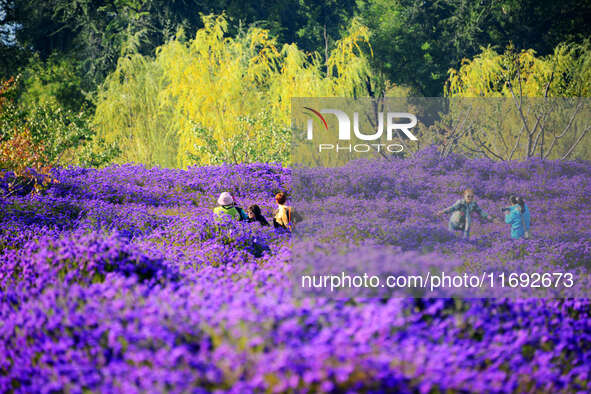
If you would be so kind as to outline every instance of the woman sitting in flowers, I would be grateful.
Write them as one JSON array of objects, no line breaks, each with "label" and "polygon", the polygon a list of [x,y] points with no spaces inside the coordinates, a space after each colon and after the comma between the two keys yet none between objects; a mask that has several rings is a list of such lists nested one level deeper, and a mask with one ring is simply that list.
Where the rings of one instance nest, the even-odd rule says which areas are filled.
[{"label": "woman sitting in flowers", "polygon": [[474,191],[470,188],[466,188],[463,193],[463,198],[458,200],[451,206],[441,211],[437,212],[437,216],[447,213],[452,213],[449,220],[448,227],[450,231],[462,231],[465,239],[469,239],[469,235],[471,227],[471,213],[476,212],[480,217],[489,221],[490,222],[499,220],[493,218],[479,207],[474,198]]},{"label": "woman sitting in flowers", "polygon": [[262,214],[261,211],[260,207],[258,205],[254,204],[254,205],[249,206],[247,211],[248,217],[248,221],[251,222],[257,222],[262,226],[269,226],[268,222]]},{"label": "woman sitting in flowers", "polygon": [[218,205],[213,211],[216,216],[220,218],[224,215],[228,215],[237,220],[246,220],[248,217],[242,208],[236,205],[235,201],[232,195],[228,192],[222,192],[217,201]]},{"label": "woman sitting in flowers", "polygon": [[511,239],[529,238],[530,216],[529,210],[522,197],[511,196],[510,201],[513,205],[503,209],[507,212],[505,216],[505,222],[511,225]]},{"label": "woman sitting in flowers", "polygon": [[273,224],[275,228],[279,227],[291,230],[294,224],[301,220],[301,216],[294,212],[292,207],[285,205],[287,199],[287,195],[281,191],[280,193],[276,194],[275,199],[279,207],[274,211]]}]

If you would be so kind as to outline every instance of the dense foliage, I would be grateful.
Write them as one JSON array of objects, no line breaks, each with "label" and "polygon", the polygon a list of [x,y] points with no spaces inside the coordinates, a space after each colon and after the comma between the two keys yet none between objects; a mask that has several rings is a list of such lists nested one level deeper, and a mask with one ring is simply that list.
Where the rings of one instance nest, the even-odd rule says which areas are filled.
[{"label": "dense foliage", "polygon": [[375,69],[384,73],[390,81],[411,85],[422,96],[440,96],[449,67],[457,67],[463,58],[472,58],[484,47],[490,45],[503,48],[512,42],[520,49],[534,49],[539,55],[548,55],[561,42],[579,42],[588,37],[591,31],[587,21],[591,15],[591,5],[588,1],[568,0],[559,3],[549,0],[538,1],[490,0],[471,2],[456,0],[424,1],[420,2],[407,0],[321,1],[316,0],[244,1],[227,0],[213,2],[200,0],[166,1],[159,0],[77,1],[53,0],[40,3],[32,0],[1,0],[0,5],[0,77],[9,77],[15,68],[26,63],[31,50],[39,53],[43,61],[53,53],[76,58],[82,65],[80,76],[87,91],[96,86],[116,67],[118,57],[130,38],[138,39],[140,54],[151,55],[155,48],[165,43],[182,27],[189,33],[203,27],[200,14],[218,14],[225,11],[232,22],[230,34],[235,35],[240,25],[266,28],[282,44],[294,43],[307,52],[330,50],[346,29],[352,17],[360,16],[372,32],[372,45],[376,50]]},{"label": "dense foliage", "polygon": [[[590,158],[591,152],[588,134],[591,128],[587,100],[583,99],[591,94],[591,48],[588,40],[583,44],[559,44],[552,54],[545,57],[537,57],[532,49],[518,52],[511,46],[502,55],[490,48],[486,48],[472,60],[464,60],[459,70],[451,69],[444,93],[454,98],[485,97],[508,98],[504,100],[489,100],[487,104],[498,103],[497,109],[492,105],[470,111],[471,115],[466,115],[470,138],[457,132],[455,136],[468,151],[481,153],[488,157],[501,160],[524,159],[536,156],[541,158],[564,159],[571,157]],[[466,106],[457,105],[445,118],[461,118]]]},{"label": "dense foliage", "polygon": [[591,16],[591,4],[587,1],[568,0],[559,4],[548,0],[538,1],[490,0],[472,1],[450,0],[441,1],[383,0],[361,1],[360,12],[365,23],[373,34],[371,42],[375,55],[373,68],[376,73],[380,71],[391,81],[411,86],[415,94],[426,96],[440,96],[450,68],[458,68],[464,59],[470,59],[480,53],[482,49],[490,46],[499,51],[512,44],[519,50],[532,50],[542,56],[550,55],[561,42],[581,42],[590,36],[589,26],[583,21]]},{"label": "dense foliage", "polygon": [[509,47],[505,52],[500,54],[491,48],[486,48],[472,60],[464,60],[458,70],[452,69],[445,88],[446,95],[453,97],[504,97],[513,95],[531,97],[589,97],[591,93],[591,53],[590,44],[587,40],[584,44],[561,44],[557,46],[552,54],[544,57],[537,57],[534,50],[524,50],[517,52],[514,47]]},{"label": "dense foliage", "polygon": [[[84,112],[95,121],[89,126],[109,142],[122,145],[118,164],[132,161],[150,166],[181,167],[191,163],[214,164],[226,162],[279,161],[287,163],[289,131],[289,98],[299,96],[336,96],[381,98],[385,96],[504,95],[521,80],[519,96],[583,97],[589,94],[589,24],[585,23],[591,13],[591,3],[572,0],[560,3],[548,1],[437,1],[381,0],[301,1],[289,0],[258,2],[228,0],[214,3],[195,0],[166,2],[161,0],[75,1],[52,0],[41,3],[27,0],[0,0],[0,81],[21,75],[16,104],[27,113],[36,113],[38,105],[50,105],[53,110]],[[490,134],[478,137],[475,145],[462,136],[464,151],[496,159],[512,159],[536,156],[551,158],[589,158],[589,149],[570,149],[581,135],[570,130],[553,153],[528,141],[527,148],[490,153],[483,147],[519,139],[506,131],[502,142]],[[536,133],[530,130],[530,135],[519,141],[538,139]],[[208,45],[216,56],[206,56]],[[579,140],[588,145],[588,135]],[[112,158],[112,150],[102,155]]]},{"label": "dense foliage", "polygon": [[192,163],[211,164],[261,161],[286,163],[289,159],[290,115],[291,97],[308,97],[351,96],[364,89],[366,78],[370,73],[368,62],[361,49],[370,37],[367,29],[354,20],[348,34],[337,42],[324,65],[318,54],[308,55],[293,45],[285,45],[281,49],[266,29],[254,28],[235,38],[225,36],[229,26],[224,15],[204,17],[204,28],[198,30],[194,38],[185,41],[182,35],[159,48],[155,58],[145,57],[134,52],[122,57],[115,72],[109,76],[99,92],[94,122],[101,135],[109,141],[120,141],[124,152],[119,160],[172,167],[182,167]]},{"label": "dense foliage", "polygon": [[[18,26],[13,35],[16,42],[37,52],[45,59],[53,53],[72,56],[82,63],[82,75],[86,89],[92,86],[96,87],[115,68],[122,49],[129,45],[130,40],[137,42],[140,53],[150,55],[159,46],[167,42],[181,28],[192,33],[203,26],[200,15],[226,13],[232,21],[232,34],[237,33],[241,27],[253,25],[269,29],[283,43],[297,42],[299,46],[308,51],[318,50],[338,38],[356,11],[355,2],[351,0],[329,1],[318,1],[276,0],[255,2],[228,0],[214,2],[201,0],[166,1],[160,0],[120,0],[116,1],[90,0],[74,1],[52,0],[41,3],[27,0],[1,0],[0,10],[6,10],[6,14],[0,13],[0,27]],[[10,31],[0,30],[0,50],[11,51],[14,47],[3,45]],[[12,70],[8,68],[1,70],[0,76]],[[11,66],[7,59],[6,66]]]},{"label": "dense foliage", "polygon": [[50,102],[28,107],[29,111],[15,103],[14,96],[18,83],[11,78],[0,86],[0,175],[6,179],[10,179],[9,188],[4,192],[8,194],[19,193],[28,193],[34,189],[38,191],[52,181],[50,173],[52,168],[70,165],[100,166],[112,160],[119,152],[116,144],[108,144],[96,134],[89,124],[88,115],[85,111],[75,112],[62,108],[55,103]]},{"label": "dense foliage", "polygon": [[[232,191],[243,206],[258,202],[268,218],[273,207],[273,194],[280,189],[291,192],[292,170],[267,163],[172,170],[129,165],[107,167],[103,170],[71,168],[52,173],[60,181],[43,194],[0,199],[0,358],[0,391],[27,392],[41,388],[58,391],[208,391],[216,389],[236,391],[342,390],[455,391],[520,391],[569,392],[590,390],[591,308],[588,299],[419,299],[409,298],[332,300],[320,297],[297,297],[288,278],[292,268],[289,233],[238,222],[216,223],[210,215],[219,191]],[[591,168],[588,162],[529,161],[508,163],[465,159],[453,154],[441,162],[437,152],[430,150],[409,159],[376,165],[359,163],[346,168],[348,184],[335,175],[328,180],[348,196],[336,205],[339,220],[329,221],[323,231],[326,236],[347,224],[348,210],[364,207],[390,230],[384,241],[413,253],[402,256],[409,265],[426,252],[452,250],[476,261],[502,259],[507,266],[546,264],[587,273],[589,268]],[[465,184],[474,186],[480,205],[494,215],[512,191],[524,195],[532,212],[532,241],[511,242],[505,224],[475,225],[471,242],[447,235],[444,222],[431,214],[454,200]],[[254,258],[254,239],[271,247],[261,258]],[[378,181],[391,193],[370,197]],[[435,263],[447,264],[449,256],[442,255]],[[403,237],[412,228],[416,236]]]}]

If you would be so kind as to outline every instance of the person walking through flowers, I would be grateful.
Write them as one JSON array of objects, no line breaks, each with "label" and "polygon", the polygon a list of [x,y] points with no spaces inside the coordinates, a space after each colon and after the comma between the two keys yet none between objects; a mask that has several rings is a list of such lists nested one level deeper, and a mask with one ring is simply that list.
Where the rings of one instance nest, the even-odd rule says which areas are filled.
[{"label": "person walking through flowers", "polygon": [[491,222],[501,222],[497,219],[492,217],[479,207],[475,199],[473,188],[466,188],[463,193],[463,198],[458,200],[451,206],[438,212],[437,213],[437,217],[448,213],[452,213],[448,223],[448,228],[451,232],[458,231],[462,231],[464,239],[469,239],[469,237],[471,226],[471,216],[472,212],[476,212],[481,218]]}]

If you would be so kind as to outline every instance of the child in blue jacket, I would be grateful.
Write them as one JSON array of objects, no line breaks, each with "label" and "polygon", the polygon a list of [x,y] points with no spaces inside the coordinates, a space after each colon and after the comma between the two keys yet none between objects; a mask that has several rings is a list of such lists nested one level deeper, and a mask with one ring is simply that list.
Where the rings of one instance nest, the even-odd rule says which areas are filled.
[{"label": "child in blue jacket", "polygon": [[513,196],[509,199],[513,205],[505,210],[509,211],[505,214],[505,222],[511,225],[511,239],[529,238],[530,218],[529,210],[523,199],[521,197]]}]

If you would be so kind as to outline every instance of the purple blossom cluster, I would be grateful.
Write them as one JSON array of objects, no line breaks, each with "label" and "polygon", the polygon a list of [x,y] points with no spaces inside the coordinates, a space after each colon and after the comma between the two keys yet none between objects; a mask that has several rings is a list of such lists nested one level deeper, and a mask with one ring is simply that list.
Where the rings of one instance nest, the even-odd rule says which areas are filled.
[{"label": "purple blossom cluster", "polygon": [[[591,390],[591,304],[587,298],[493,298],[471,299],[349,296],[344,298],[299,294],[291,280],[295,257],[309,259],[324,255],[328,266],[332,257],[322,249],[329,239],[339,240],[351,260],[391,261],[393,269],[417,262],[433,268],[458,269],[503,266],[516,270],[561,268],[586,273],[591,266],[591,163],[543,161],[502,163],[451,156],[442,162],[431,148],[410,159],[383,162],[356,162],[339,169],[315,169],[305,174],[273,164],[203,167],[176,170],[126,165],[99,170],[71,168],[53,174],[60,181],[41,195],[15,196],[0,200],[0,392],[102,391],[107,392],[169,391],[174,392],[398,391],[403,392],[566,392]],[[532,240],[511,242],[506,224],[475,224],[470,242],[448,233],[445,221],[433,214],[454,201],[465,186],[474,187],[480,206],[497,216],[511,193],[523,195],[532,212]],[[274,194],[281,190],[298,197],[297,206],[305,218],[294,234],[252,223],[218,221],[211,215],[220,191],[231,191],[241,206],[257,203],[269,219],[274,207]],[[373,256],[370,252],[372,244],[388,248]],[[320,212],[331,212],[330,218],[319,223]],[[359,215],[370,218],[366,223],[351,220]],[[293,243],[300,230],[305,238]]]}]

